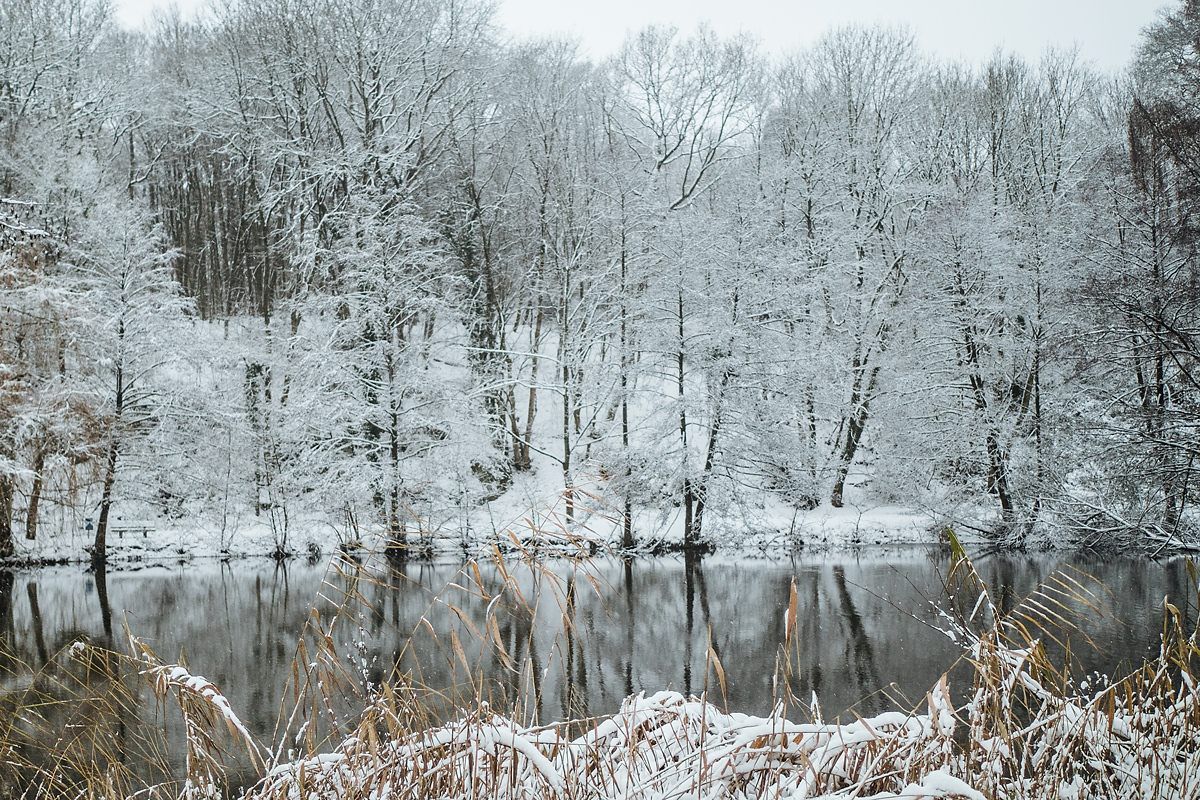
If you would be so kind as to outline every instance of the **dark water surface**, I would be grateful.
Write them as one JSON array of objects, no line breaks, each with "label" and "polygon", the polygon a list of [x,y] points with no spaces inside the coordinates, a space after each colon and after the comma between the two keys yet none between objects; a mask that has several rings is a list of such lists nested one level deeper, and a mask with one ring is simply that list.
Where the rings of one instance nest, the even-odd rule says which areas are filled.
[{"label": "dark water surface", "polygon": [[[333,574],[325,567],[250,561],[109,572],[102,580],[75,567],[0,573],[0,697],[21,687],[30,671],[77,639],[123,647],[125,625],[169,661],[184,655],[191,669],[218,684],[252,732],[269,741],[289,679],[298,641],[314,606],[327,622],[346,596],[356,597],[337,624],[336,645],[365,681],[378,680],[396,667],[450,696],[468,691],[468,671],[487,674],[496,699],[522,697],[522,714],[545,721],[611,713],[629,693],[669,688],[687,692],[720,693],[706,664],[715,653],[727,674],[729,708],[761,715],[773,706],[773,682],[792,580],[797,588],[799,632],[794,688],[803,699],[815,691],[827,715],[849,711],[865,715],[893,705],[880,690],[918,700],[960,654],[954,643],[934,628],[950,557],[942,550],[925,548],[808,556],[784,561],[712,557],[696,563],[674,558],[552,563],[552,576],[510,564],[510,589],[501,594],[503,572],[493,564],[479,567],[485,597],[457,563],[412,563],[395,574],[351,567]],[[1108,591],[1099,593],[1101,612],[1080,616],[1078,624],[1100,647],[1075,650],[1084,668],[1109,673],[1133,665],[1157,649],[1164,596],[1194,615],[1194,595],[1184,561],[1102,560],[1079,556],[1018,555],[982,557],[976,565],[999,602],[1010,605],[1064,565],[1093,575]],[[512,666],[496,650],[500,641]]]}]

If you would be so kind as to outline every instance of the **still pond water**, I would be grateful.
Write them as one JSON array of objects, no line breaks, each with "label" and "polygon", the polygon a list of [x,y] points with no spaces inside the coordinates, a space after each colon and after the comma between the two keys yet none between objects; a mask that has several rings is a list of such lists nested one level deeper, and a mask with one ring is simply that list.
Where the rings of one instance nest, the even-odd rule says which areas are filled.
[{"label": "still pond water", "polygon": [[[126,626],[168,660],[180,658],[221,687],[253,733],[269,741],[287,688],[297,644],[315,607],[327,622],[338,605],[348,606],[338,624],[337,647],[357,666],[360,680],[378,680],[395,666],[448,695],[467,691],[467,669],[490,676],[489,690],[497,700],[521,696],[523,714],[545,721],[610,713],[632,692],[669,688],[691,693],[704,690],[710,642],[727,675],[729,708],[763,714],[773,705],[773,676],[791,584],[795,581],[799,613],[798,667],[793,684],[800,698],[816,692],[827,716],[848,712],[867,715],[893,705],[884,693],[917,700],[961,653],[935,626],[940,623],[933,602],[942,601],[950,556],[944,550],[923,548],[809,556],[783,561],[712,557],[697,563],[671,558],[552,564],[553,577],[512,566],[510,591],[498,594],[504,576],[496,566],[481,566],[478,575],[489,596],[480,596],[476,580],[455,563],[412,563],[392,574],[348,567],[332,572],[323,565],[245,561],[109,572],[103,580],[74,567],[0,573],[0,695],[20,687],[25,665],[39,665],[76,639],[121,646]],[[1034,555],[981,556],[976,566],[1000,603],[1011,604],[1064,566],[1094,576],[1108,591],[1098,591],[1100,611],[1083,614],[1077,624],[1099,647],[1078,646],[1077,654],[1085,669],[1111,673],[1139,662],[1156,649],[1164,596],[1195,615],[1195,597],[1185,562]],[[517,669],[509,669],[494,644],[498,640]],[[719,696],[710,677],[710,696]]]}]

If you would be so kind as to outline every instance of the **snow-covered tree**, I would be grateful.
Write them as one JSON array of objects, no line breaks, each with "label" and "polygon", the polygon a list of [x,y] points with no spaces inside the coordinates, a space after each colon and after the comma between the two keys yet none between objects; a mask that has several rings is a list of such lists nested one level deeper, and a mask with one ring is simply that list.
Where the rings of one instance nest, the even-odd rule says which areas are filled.
[{"label": "snow-covered tree", "polygon": [[82,223],[80,233],[68,251],[64,272],[77,292],[79,307],[73,323],[72,370],[85,385],[102,428],[101,488],[91,559],[101,565],[107,558],[107,539],[118,476],[129,465],[155,470],[153,453],[142,459],[135,458],[138,442],[161,423],[172,399],[161,390],[160,378],[170,369],[187,343],[182,323],[190,304],[181,295],[169,268],[172,255],[144,209],[117,194],[106,197]]}]

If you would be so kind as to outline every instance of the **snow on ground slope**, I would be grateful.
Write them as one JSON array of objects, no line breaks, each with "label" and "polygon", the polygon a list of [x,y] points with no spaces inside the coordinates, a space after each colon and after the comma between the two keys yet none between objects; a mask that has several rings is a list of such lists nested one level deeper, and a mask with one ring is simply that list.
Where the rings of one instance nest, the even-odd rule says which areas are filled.
[{"label": "snow on ground slope", "polygon": [[[131,504],[115,512],[108,542],[111,562],[169,562],[209,557],[228,558],[271,555],[279,550],[299,556],[326,554],[345,544],[375,550],[383,545],[383,531],[377,526],[362,526],[356,535],[337,517],[314,512],[289,519],[287,537],[264,516],[239,513],[234,524],[223,531],[217,521],[201,518],[169,519],[154,515],[149,509]],[[722,547],[784,553],[796,548],[836,548],[877,545],[930,543],[938,540],[943,522],[932,512],[897,506],[847,506],[836,509],[826,503],[811,510],[797,510],[764,493],[753,507],[745,503],[713,511],[705,523],[708,534]],[[536,474],[524,474],[514,481],[514,488],[493,502],[473,510],[467,531],[451,527],[409,534],[418,543],[429,541],[440,551],[474,551],[499,543],[593,543],[596,549],[619,545],[623,524],[619,504],[601,497],[596,486],[582,487],[576,494],[575,523],[567,523],[564,494],[552,481]],[[81,519],[68,517],[52,531],[44,528],[37,541],[16,538],[17,562],[86,561],[93,534]],[[681,543],[683,535],[682,512],[677,508],[667,510],[634,508],[633,525],[639,547],[647,548]]]}]

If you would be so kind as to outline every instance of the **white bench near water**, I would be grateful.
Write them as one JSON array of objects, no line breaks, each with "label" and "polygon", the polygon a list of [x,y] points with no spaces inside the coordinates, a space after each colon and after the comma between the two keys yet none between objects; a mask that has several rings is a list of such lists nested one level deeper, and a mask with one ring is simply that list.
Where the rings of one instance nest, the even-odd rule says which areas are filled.
[{"label": "white bench near water", "polygon": [[126,533],[133,535],[139,533],[146,539],[149,532],[155,530],[155,526],[151,523],[146,522],[132,521],[128,522],[122,521],[118,521],[110,526],[110,530],[115,533],[119,539],[123,538]]}]

